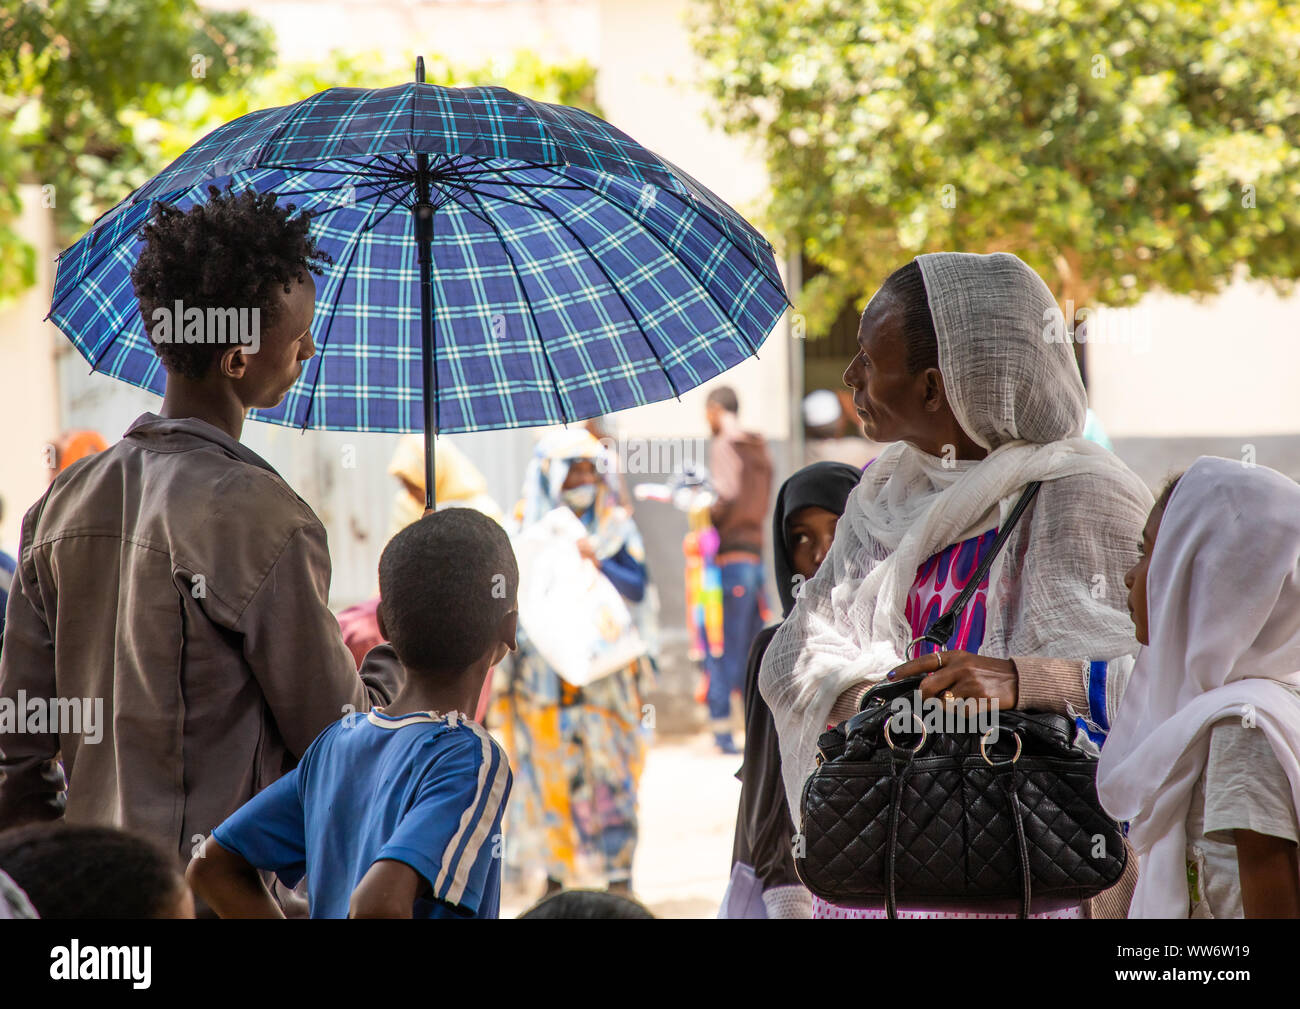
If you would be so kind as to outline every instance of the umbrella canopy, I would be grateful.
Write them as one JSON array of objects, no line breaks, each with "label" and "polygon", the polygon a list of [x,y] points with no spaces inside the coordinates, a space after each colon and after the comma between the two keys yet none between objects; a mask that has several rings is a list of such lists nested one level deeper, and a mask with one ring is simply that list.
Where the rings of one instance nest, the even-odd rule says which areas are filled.
[{"label": "umbrella canopy", "polygon": [[142,244],[137,233],[161,201],[185,208],[206,199],[210,185],[270,192],[316,214],[311,233],[335,261],[319,284],[313,333],[318,352],[279,407],[250,413],[255,420],[334,430],[462,432],[571,422],[679,395],[755,353],[788,304],[770,244],[735,211],[684,172],[592,114],[535,101],[498,87],[446,88],[417,82],[383,89],[332,88],[293,105],[250,113],[212,132],[101,219],[59,261],[50,316],[96,370],[161,394],[166,377],[142,322],[129,275]]}]

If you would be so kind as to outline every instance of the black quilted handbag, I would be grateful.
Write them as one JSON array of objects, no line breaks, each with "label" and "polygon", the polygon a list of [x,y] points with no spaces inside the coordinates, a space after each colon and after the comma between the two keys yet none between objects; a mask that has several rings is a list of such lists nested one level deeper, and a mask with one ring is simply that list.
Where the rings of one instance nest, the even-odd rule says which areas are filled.
[{"label": "black quilted handbag", "polygon": [[[915,703],[923,675],[876,686],[864,696],[857,715],[819,737],[818,766],[805,783],[801,804],[801,829],[795,845],[795,866],[809,891],[840,907],[883,908],[894,919],[899,903],[916,909],[1029,915],[1074,906],[1117,883],[1125,869],[1126,854],[1120,827],[1101,807],[1095,787],[1096,759],[1074,744],[1075,724],[1063,715],[1015,710],[996,712],[996,731],[950,720],[943,726],[966,731],[931,732]],[[922,638],[947,642],[954,616],[979,584],[1010,529],[1038,486],[1030,485],[964,593]],[[910,695],[913,703],[905,706],[895,700]]]}]

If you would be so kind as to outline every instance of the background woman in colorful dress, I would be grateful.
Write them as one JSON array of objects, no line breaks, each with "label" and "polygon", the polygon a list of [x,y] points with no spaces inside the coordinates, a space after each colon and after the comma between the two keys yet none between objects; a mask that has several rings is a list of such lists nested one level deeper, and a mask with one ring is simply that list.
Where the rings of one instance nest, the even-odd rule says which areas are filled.
[{"label": "background woman in colorful dress", "polygon": [[[545,864],[548,895],[572,884],[581,866],[601,872],[612,892],[629,893],[637,833],[637,788],[644,761],[642,709],[647,664],[643,658],[580,688],[563,681],[520,628],[518,651],[499,673],[504,679],[504,694],[499,703],[502,728],[516,778],[506,826],[510,861],[517,866]],[[576,546],[583,557],[593,562],[633,609],[646,597],[648,579],[641,536],[626,509],[612,502],[602,445],[583,428],[549,434],[538,446],[525,478],[519,533],[524,533],[557,507],[570,507],[590,534]]]}]

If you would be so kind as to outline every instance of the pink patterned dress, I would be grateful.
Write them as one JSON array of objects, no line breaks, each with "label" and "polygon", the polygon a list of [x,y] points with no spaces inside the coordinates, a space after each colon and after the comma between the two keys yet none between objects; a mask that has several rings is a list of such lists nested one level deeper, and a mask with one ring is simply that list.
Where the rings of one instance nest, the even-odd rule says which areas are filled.
[{"label": "pink patterned dress", "polygon": [[[905,612],[913,637],[920,636],[966,586],[997,537],[997,528],[947,547],[920,565],[906,602]],[[986,576],[964,610],[954,633],[942,650],[978,651],[984,637],[988,580]],[[813,918],[881,919],[888,916],[883,909],[856,909],[837,906],[813,896]],[[922,911],[899,909],[898,918],[1015,918],[1014,914]],[[1080,918],[1080,907],[1074,907],[1032,916],[1038,918]],[[916,654],[927,654],[939,649],[927,642],[917,645]]]}]

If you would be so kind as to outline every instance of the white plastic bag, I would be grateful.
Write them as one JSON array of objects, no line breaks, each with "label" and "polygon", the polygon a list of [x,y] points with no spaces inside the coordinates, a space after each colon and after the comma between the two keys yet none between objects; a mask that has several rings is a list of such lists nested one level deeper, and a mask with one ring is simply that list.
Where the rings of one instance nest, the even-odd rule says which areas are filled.
[{"label": "white plastic bag", "polygon": [[647,653],[624,598],[596,565],[579,554],[577,543],[588,536],[587,530],[568,507],[557,508],[516,537],[514,545],[520,573],[519,595],[519,622],[533,647],[564,681],[580,688],[624,667]]}]

